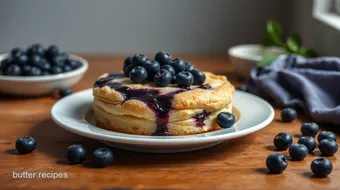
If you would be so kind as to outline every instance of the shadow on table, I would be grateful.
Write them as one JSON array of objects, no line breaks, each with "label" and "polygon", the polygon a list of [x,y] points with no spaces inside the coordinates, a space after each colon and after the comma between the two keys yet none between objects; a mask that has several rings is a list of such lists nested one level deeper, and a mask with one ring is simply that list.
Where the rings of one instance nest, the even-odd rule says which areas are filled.
[{"label": "shadow on table", "polygon": [[[246,151],[247,147],[251,145],[255,137],[255,134],[241,138],[222,143],[216,146],[202,150],[183,153],[160,154],[152,153],[140,153],[122,150],[121,149],[111,148],[115,155],[115,165],[138,165],[139,168],[150,164],[154,165],[161,164],[178,164],[191,162],[191,164],[196,163],[200,163],[206,160],[212,159],[215,160],[219,159],[223,160],[232,158],[238,155],[242,155],[242,152]],[[56,164],[63,165],[67,165],[66,155],[67,147],[73,144],[83,144],[88,152],[87,159],[83,165],[85,167],[91,167],[91,154],[95,149],[108,146],[96,140],[80,136],[67,131],[58,126],[51,120],[46,120],[39,123],[29,131],[28,135],[37,139],[37,147],[35,151],[40,152],[56,158]]]}]

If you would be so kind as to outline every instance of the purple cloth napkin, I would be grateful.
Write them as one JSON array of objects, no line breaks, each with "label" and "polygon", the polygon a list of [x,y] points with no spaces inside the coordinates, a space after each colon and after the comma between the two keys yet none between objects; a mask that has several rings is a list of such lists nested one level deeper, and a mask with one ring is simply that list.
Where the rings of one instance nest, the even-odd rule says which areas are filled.
[{"label": "purple cloth napkin", "polygon": [[331,57],[307,58],[293,55],[295,56],[282,56],[270,65],[262,69],[258,68],[252,70],[248,86],[248,90],[252,93],[256,94],[266,99],[279,107],[300,107],[316,122],[325,123],[340,124],[340,58],[336,57]]}]

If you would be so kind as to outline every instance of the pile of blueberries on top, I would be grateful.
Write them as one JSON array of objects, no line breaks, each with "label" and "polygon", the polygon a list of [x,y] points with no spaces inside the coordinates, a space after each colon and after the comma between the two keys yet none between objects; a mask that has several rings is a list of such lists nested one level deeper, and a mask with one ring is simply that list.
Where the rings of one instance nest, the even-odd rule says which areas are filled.
[{"label": "pile of blueberries on top", "polygon": [[[275,147],[279,150],[287,150],[290,156],[293,161],[301,161],[306,157],[308,153],[312,153],[316,147],[316,142],[314,138],[318,133],[317,139],[319,143],[319,149],[323,156],[333,156],[338,150],[338,145],[336,141],[336,136],[333,132],[327,131],[323,131],[318,134],[319,130],[319,126],[315,123],[311,122],[312,123],[304,123],[301,128],[301,132],[303,136],[300,138],[296,144],[292,144],[293,140],[292,136],[288,133],[284,132],[278,134],[274,139],[274,143]],[[288,161],[286,157],[282,154],[270,154],[267,158],[266,165],[270,172],[275,174],[282,173],[286,169],[288,165]],[[333,167],[331,161],[326,158],[318,158],[313,160],[311,164],[311,169],[315,176],[320,177],[325,177],[329,175],[332,171]],[[297,115],[295,110],[291,108],[286,108],[282,110],[281,115],[282,121],[286,122],[290,122],[296,119]]]},{"label": "pile of blueberries on top", "polygon": [[54,45],[49,46],[46,50],[41,44],[33,44],[32,46],[28,47],[26,51],[21,48],[15,48],[11,50],[10,56],[0,62],[0,75],[19,76],[38,76],[47,75],[58,74],[71,71],[81,67],[82,64],[78,61],[69,59],[68,54],[64,52],[60,52],[58,47]]},{"label": "pile of blueberries on top", "polygon": [[171,55],[163,51],[156,54],[153,60],[142,54],[137,54],[133,56],[127,57],[124,62],[123,70],[125,76],[130,78],[134,83],[143,83],[146,81],[153,81],[157,86],[164,87],[168,86],[170,84],[175,84],[179,87],[183,88],[187,88],[193,85],[200,85],[204,83],[206,79],[205,74],[199,70],[194,68],[193,64],[189,62],[184,62],[181,58],[172,59]]}]

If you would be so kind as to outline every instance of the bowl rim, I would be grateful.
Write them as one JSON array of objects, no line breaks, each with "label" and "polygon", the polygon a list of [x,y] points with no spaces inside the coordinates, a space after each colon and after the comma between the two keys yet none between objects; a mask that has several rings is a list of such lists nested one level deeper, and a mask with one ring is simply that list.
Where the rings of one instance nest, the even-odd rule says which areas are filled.
[{"label": "bowl rim", "polygon": [[[14,76],[0,75],[0,80],[15,81],[28,82],[45,81],[49,81],[58,80],[62,79],[76,77],[74,76],[80,75],[86,72],[88,68],[88,64],[87,60],[79,56],[72,54],[68,54],[70,59],[76,60],[82,63],[82,66],[72,71],[67,72],[58,74],[42,76]],[[3,53],[5,54],[0,54],[0,61],[4,60],[7,56],[8,58],[9,53]]]},{"label": "bowl rim", "polygon": [[239,45],[233,46],[228,49],[228,54],[229,56],[241,59],[249,60],[254,61],[261,61],[262,59],[262,55],[257,55],[249,53],[242,52],[242,51],[251,49],[255,49],[258,50],[267,48],[279,51],[283,51],[283,48],[274,46],[268,47],[264,47],[260,44],[243,44]]}]

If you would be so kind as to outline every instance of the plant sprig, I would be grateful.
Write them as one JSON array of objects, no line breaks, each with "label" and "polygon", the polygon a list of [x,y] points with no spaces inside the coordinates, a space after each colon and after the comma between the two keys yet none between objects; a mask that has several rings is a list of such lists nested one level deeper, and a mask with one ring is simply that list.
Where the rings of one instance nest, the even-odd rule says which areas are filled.
[{"label": "plant sprig", "polygon": [[[263,38],[262,41],[262,45],[266,47],[271,46],[275,46],[282,47],[289,54],[296,54],[301,55],[305,57],[315,57],[318,55],[317,54],[313,49],[309,48],[304,48],[302,45],[302,40],[300,34],[296,33],[292,34],[287,37],[285,42],[282,40],[281,33],[282,32],[281,27],[279,23],[273,20],[268,20],[266,24],[266,34]],[[262,59],[258,64],[258,67],[263,67],[270,64],[270,63],[278,57],[279,57],[279,54],[265,54]]]}]

